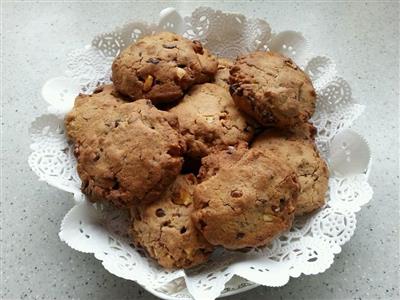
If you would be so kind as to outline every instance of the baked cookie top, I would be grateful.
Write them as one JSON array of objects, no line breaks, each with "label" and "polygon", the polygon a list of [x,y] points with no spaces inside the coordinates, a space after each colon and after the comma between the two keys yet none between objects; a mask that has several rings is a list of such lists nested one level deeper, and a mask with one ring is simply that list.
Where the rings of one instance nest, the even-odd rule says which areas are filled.
[{"label": "baked cookie top", "polygon": [[78,165],[78,172],[82,182],[82,190],[92,201],[105,200],[121,206],[130,206],[141,201],[148,202],[157,199],[164,190],[176,177],[179,173],[183,162],[182,155],[185,149],[184,141],[179,133],[178,119],[172,113],[161,111],[154,107],[149,100],[140,100],[130,103],[124,102],[112,95],[112,86],[107,86],[101,91],[92,95],[78,95],[73,110],[66,116],[65,123],[67,134],[75,144],[75,153]]},{"label": "baked cookie top", "polygon": [[198,177],[200,182],[205,180],[217,174],[221,167],[229,167],[238,162],[242,157],[248,150],[248,144],[245,142],[241,142],[235,146],[230,146],[225,150],[216,152],[202,158],[201,161],[201,166],[199,170]]},{"label": "baked cookie top", "polygon": [[[273,154],[267,151],[249,150],[243,156],[234,158],[237,162],[226,165],[221,164],[215,175],[211,176],[196,187],[194,193],[195,212],[193,214],[193,219],[197,227],[211,244],[224,246],[229,249],[238,249],[265,245],[279,234],[291,227],[299,188],[294,172]],[[222,156],[219,152],[210,155]]]},{"label": "baked cookie top", "polygon": [[218,58],[218,69],[216,74],[215,75],[215,83],[220,86],[225,88],[229,88],[229,83],[230,69],[233,65],[233,62],[228,59],[224,58]]},{"label": "baked cookie top", "polygon": [[132,209],[133,219],[132,232],[134,243],[141,247],[162,266],[169,269],[174,268],[189,268],[205,262],[208,258],[213,248],[196,229],[191,219],[191,214],[193,210],[193,190],[196,183],[195,175],[189,174],[187,175],[179,175],[176,180],[167,190],[159,200],[148,205],[140,205]]},{"label": "baked cookie top", "polygon": [[114,61],[112,67],[112,80],[116,88],[120,93],[129,97],[134,100],[144,98],[151,99],[154,104],[161,103],[171,102],[182,97],[188,88],[197,83],[210,82],[217,71],[217,60],[205,49],[204,49],[199,41],[191,41],[173,33],[167,32],[163,32],[152,36],[147,36],[125,49]]},{"label": "baked cookie top", "polygon": [[182,134],[186,141],[188,149],[188,155],[195,157],[202,157],[208,154],[215,149],[222,149],[232,145],[235,145],[241,141],[249,141],[253,135],[253,128],[250,120],[237,109],[227,89],[211,83],[194,86],[182,100],[181,102],[170,110],[178,116]]},{"label": "baked cookie top", "polygon": [[289,131],[284,132],[276,130],[270,130],[257,137],[252,146],[253,149],[263,150],[267,150],[272,152],[283,159],[296,173],[300,186],[300,191],[296,207],[295,215],[302,215],[313,211],[322,207],[325,203],[325,195],[328,188],[329,172],[326,162],[321,158],[313,140],[310,136],[309,132],[314,127],[310,124],[305,124],[291,132]]},{"label": "baked cookie top", "polygon": [[249,54],[239,57],[234,64],[230,71],[230,91],[235,101],[239,108],[253,117],[262,125],[267,126],[274,126],[283,128],[295,126],[297,124],[305,122],[312,116],[315,110],[316,94],[310,79],[291,59],[274,52],[254,52]]}]

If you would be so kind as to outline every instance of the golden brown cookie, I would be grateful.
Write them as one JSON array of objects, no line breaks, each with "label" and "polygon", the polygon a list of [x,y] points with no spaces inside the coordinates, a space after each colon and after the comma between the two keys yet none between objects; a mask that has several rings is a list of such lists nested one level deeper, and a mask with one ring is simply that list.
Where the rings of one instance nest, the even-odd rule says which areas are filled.
[{"label": "golden brown cookie", "polygon": [[229,83],[230,69],[233,65],[232,61],[229,60],[225,58],[218,58],[218,70],[216,74],[215,75],[215,83],[220,86],[225,88],[229,88]]},{"label": "golden brown cookie", "polygon": [[230,71],[230,91],[235,102],[239,108],[257,120],[261,125],[268,126],[274,126],[284,128],[295,126],[297,124],[305,122],[312,116],[315,110],[316,94],[310,79],[291,59],[274,52],[254,52],[249,54],[239,57],[234,64]]},{"label": "golden brown cookie", "polygon": [[176,180],[159,200],[149,205],[141,205],[133,209],[133,219],[132,232],[134,243],[141,247],[162,266],[169,269],[174,268],[189,268],[200,264],[206,262],[214,247],[208,243],[194,225],[191,219],[191,214],[193,210],[193,190],[196,183],[195,175],[189,174],[187,175],[179,175]]},{"label": "golden brown cookie", "polygon": [[152,36],[147,36],[125,49],[114,61],[112,67],[112,79],[116,88],[120,93],[129,97],[134,100],[144,98],[151,99],[154,104],[161,103],[171,102],[182,97],[185,91],[193,85],[197,83],[201,83],[211,81],[217,70],[217,60],[197,41],[191,41],[173,33],[167,32],[163,32]]},{"label": "golden brown cookie", "polygon": [[157,199],[167,186],[172,183],[180,171],[183,162],[182,155],[185,149],[184,141],[179,133],[179,125],[176,116],[168,112],[161,111],[154,107],[149,100],[140,100],[132,103],[124,102],[112,95],[112,86],[106,86],[103,90],[90,96],[82,95],[77,97],[73,110],[66,116],[65,121],[66,130],[69,137],[75,144],[75,154],[77,158],[79,175],[82,181],[82,190],[92,201],[105,200],[121,206],[129,206],[141,201],[148,202]]},{"label": "golden brown cookie", "polygon": [[270,151],[285,160],[290,167],[296,172],[300,186],[300,191],[296,207],[295,215],[302,215],[313,211],[322,207],[325,203],[325,195],[328,188],[328,184],[329,174],[327,164],[320,156],[313,140],[310,136],[310,132],[316,131],[311,124],[305,124],[291,132],[288,131],[284,132],[276,130],[270,130],[257,137],[251,148],[265,151]]},{"label": "golden brown cookie", "polygon": [[243,115],[236,107],[227,89],[211,83],[207,83],[194,86],[178,105],[169,110],[178,116],[182,134],[186,141],[188,149],[188,155],[194,157],[202,157],[208,154],[215,149],[221,149],[238,144],[241,141],[249,141],[253,135],[253,128],[250,120]]},{"label": "golden brown cookie", "polygon": [[[215,175],[209,177],[197,186],[194,192],[195,210],[192,216],[197,227],[212,245],[221,245],[229,249],[238,249],[265,245],[282,232],[290,228],[292,224],[299,185],[295,173],[273,154],[266,151],[250,150],[241,155],[237,155],[227,164],[221,164]],[[215,160],[219,161],[218,156],[227,155],[218,153],[210,154],[217,156]]]}]

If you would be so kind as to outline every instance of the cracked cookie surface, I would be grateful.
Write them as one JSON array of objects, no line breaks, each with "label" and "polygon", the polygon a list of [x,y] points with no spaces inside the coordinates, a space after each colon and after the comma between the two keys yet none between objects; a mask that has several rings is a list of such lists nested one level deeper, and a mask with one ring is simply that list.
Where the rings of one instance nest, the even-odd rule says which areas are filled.
[{"label": "cracked cookie surface", "polygon": [[88,196],[91,201],[110,201],[119,206],[130,206],[142,201],[149,202],[157,199],[164,190],[176,177],[179,173],[183,162],[182,155],[185,149],[185,144],[179,132],[179,124],[176,116],[171,113],[159,110],[151,104],[150,100],[139,100],[131,103],[123,101],[113,96],[113,89],[111,85],[102,88],[92,95],[79,95],[75,101],[74,109],[66,116],[65,121],[66,130],[69,137],[75,144],[75,155],[77,159],[79,175],[82,181],[82,191]]},{"label": "cracked cookie surface", "polygon": [[197,41],[191,41],[173,33],[167,32],[163,32],[152,36],[147,36],[125,49],[114,61],[112,67],[112,80],[116,88],[120,93],[129,97],[133,100],[145,98],[151,99],[154,104],[171,102],[182,97],[185,91],[193,85],[197,83],[203,83],[211,80],[217,71],[217,60]]},{"label": "cracked cookie surface", "polygon": [[233,62],[228,59],[224,58],[218,58],[218,69],[216,74],[215,75],[215,80],[214,82],[218,85],[225,88],[229,88],[229,84],[230,68],[233,66]]},{"label": "cracked cookie surface", "polygon": [[176,268],[189,268],[200,264],[206,261],[213,250],[213,246],[207,242],[194,225],[191,219],[191,214],[193,210],[193,190],[197,180],[193,174],[186,175],[179,175],[176,180],[168,189],[159,200],[148,205],[140,205],[132,209],[133,223],[131,232],[135,244],[145,249],[148,254],[153,258],[162,266],[169,269]]},{"label": "cracked cookie surface", "polygon": [[[273,154],[267,151],[249,150],[243,154],[238,151],[226,165],[226,153],[217,152],[210,155],[215,156],[214,161],[224,161],[217,170],[195,188],[194,195],[195,210],[192,216],[197,227],[211,244],[223,246],[228,249],[238,249],[265,245],[278,235],[291,227],[294,215],[295,204],[299,187],[295,173]],[[225,158],[219,159],[223,155]]]},{"label": "cracked cookie surface", "polygon": [[329,174],[327,164],[320,156],[313,140],[313,135],[315,128],[310,124],[304,124],[291,132],[287,131],[269,130],[256,138],[252,146],[253,149],[268,150],[274,153],[285,160],[290,167],[296,172],[300,186],[300,191],[296,207],[295,215],[303,215],[322,207],[325,203],[325,194],[328,188],[328,184]]},{"label": "cracked cookie surface", "polygon": [[315,110],[316,94],[310,79],[291,59],[274,52],[254,52],[249,54],[239,57],[234,64],[230,71],[230,91],[235,102],[239,108],[253,117],[262,125],[267,126],[272,126],[284,128],[295,126],[297,124],[305,122],[312,116]]},{"label": "cracked cookie surface", "polygon": [[183,98],[181,102],[170,110],[178,116],[180,127],[188,148],[188,155],[194,157],[202,157],[217,149],[223,149],[237,144],[241,141],[249,141],[253,135],[253,127],[250,119],[240,112],[235,105],[228,91],[224,88],[212,83],[205,83],[191,88],[187,95]]}]

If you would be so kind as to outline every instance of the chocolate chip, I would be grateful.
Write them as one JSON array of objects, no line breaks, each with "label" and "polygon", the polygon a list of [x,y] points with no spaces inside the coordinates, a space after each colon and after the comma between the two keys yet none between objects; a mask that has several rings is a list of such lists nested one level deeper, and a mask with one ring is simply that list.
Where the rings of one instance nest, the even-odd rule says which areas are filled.
[{"label": "chocolate chip", "polygon": [[160,209],[157,209],[155,213],[157,217],[161,217],[165,216],[165,213],[163,209],[162,208],[158,208]]},{"label": "chocolate chip", "polygon": [[112,189],[115,190],[119,189],[120,185],[120,184],[117,178],[115,178],[113,184]]},{"label": "chocolate chip", "polygon": [[155,58],[151,58],[146,61],[148,63],[157,64],[161,61],[159,59]]},{"label": "chocolate chip", "polygon": [[187,229],[184,225],[180,230],[180,233],[183,234],[187,231]]},{"label": "chocolate chip", "polygon": [[280,205],[280,210],[283,210],[285,206],[286,202],[286,199],[285,198],[281,198],[280,201],[279,207]]},{"label": "chocolate chip", "polygon": [[177,67],[181,68],[185,68],[186,66],[186,64],[178,64]]},{"label": "chocolate chip", "polygon": [[234,190],[232,191],[231,192],[231,197],[236,198],[238,198],[242,197],[243,194],[242,191],[238,190]]},{"label": "chocolate chip", "polygon": [[163,44],[162,47],[168,49],[172,49],[176,48],[176,45],[170,44]]},{"label": "chocolate chip", "polygon": [[163,227],[168,226],[172,223],[170,222],[172,221],[168,220],[162,223],[162,225]]},{"label": "chocolate chip", "polygon": [[243,238],[245,235],[244,233],[240,232],[238,232],[236,236],[236,240],[237,238],[238,240]]}]

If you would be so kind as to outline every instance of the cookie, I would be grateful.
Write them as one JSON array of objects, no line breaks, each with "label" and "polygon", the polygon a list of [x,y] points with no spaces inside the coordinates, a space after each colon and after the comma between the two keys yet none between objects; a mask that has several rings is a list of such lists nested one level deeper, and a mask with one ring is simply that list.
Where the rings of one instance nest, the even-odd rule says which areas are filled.
[{"label": "cookie", "polygon": [[[220,245],[228,249],[240,249],[250,247],[263,246],[284,231],[288,230],[292,225],[299,186],[294,172],[273,154],[266,151],[248,150],[241,156],[236,157],[227,165],[221,164],[215,175],[211,176],[202,182],[195,188],[194,195],[195,210],[192,216],[197,227],[211,244]],[[222,154],[217,152],[211,155],[218,156],[214,159],[218,161]]]},{"label": "cookie", "polygon": [[176,116],[171,113],[158,110],[149,100],[139,100],[135,102],[125,102],[112,95],[112,86],[106,86],[102,91],[89,96],[81,95],[77,97],[73,110],[66,116],[65,121],[66,130],[69,137],[75,144],[75,154],[77,158],[77,169],[82,182],[82,191],[93,201],[105,200],[110,201],[119,206],[128,206],[136,204],[142,201],[150,202],[158,198],[167,186],[172,183],[180,171],[183,161],[182,156],[185,149],[185,144],[179,132],[179,124]]},{"label": "cookie", "polygon": [[194,225],[191,219],[191,214],[193,210],[193,190],[196,183],[195,175],[189,174],[187,175],[179,175],[175,182],[171,185],[162,197],[157,201],[148,205],[141,205],[132,209],[133,215],[132,235],[135,244],[145,249],[148,254],[153,258],[162,266],[169,269],[176,268],[189,268],[200,264],[206,262],[214,247],[208,243]]},{"label": "cookie", "polygon": [[230,69],[233,65],[232,61],[229,60],[224,58],[218,58],[218,69],[216,74],[215,75],[214,79],[216,84],[220,86],[225,88],[229,88],[229,83]]},{"label": "cookie", "polygon": [[147,36],[125,49],[114,61],[112,67],[112,80],[117,90],[122,94],[127,96],[133,100],[145,98],[151,99],[154,104],[161,103],[171,102],[182,97],[185,91],[193,85],[197,83],[203,83],[212,80],[214,75],[217,71],[217,60],[205,49],[204,49],[199,41],[191,41],[173,33],[167,32],[163,32],[152,36]]},{"label": "cookie", "polygon": [[283,128],[291,127],[297,124],[306,122],[313,114],[315,110],[316,100],[316,94],[310,79],[291,59],[274,52],[254,52],[249,54],[239,57],[234,64],[230,71],[230,91],[235,102],[241,110],[253,117],[263,126],[273,126]]},{"label": "cookie", "polygon": [[325,197],[328,187],[329,172],[326,162],[320,156],[311,135],[309,131],[315,132],[313,125],[307,124],[299,128],[293,132],[288,131],[284,132],[276,130],[270,130],[257,137],[252,146],[253,149],[270,151],[274,153],[285,160],[290,167],[296,172],[300,186],[300,191],[296,207],[295,215],[303,215],[322,207],[325,203]]},{"label": "cookie", "polygon": [[202,157],[217,149],[221,149],[235,145],[241,141],[249,141],[253,135],[253,128],[250,121],[237,109],[228,91],[224,88],[212,83],[207,83],[194,86],[178,105],[169,110],[178,116],[182,134],[184,136],[188,149],[188,155],[194,157]]}]

